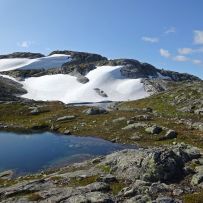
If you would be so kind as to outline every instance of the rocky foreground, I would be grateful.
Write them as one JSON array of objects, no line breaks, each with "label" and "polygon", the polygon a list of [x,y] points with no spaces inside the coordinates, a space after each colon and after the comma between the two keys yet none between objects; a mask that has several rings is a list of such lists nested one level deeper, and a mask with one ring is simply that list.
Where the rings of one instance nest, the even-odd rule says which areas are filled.
[{"label": "rocky foreground", "polygon": [[159,203],[177,203],[187,200],[187,195],[203,188],[203,158],[199,149],[185,144],[176,144],[173,146],[168,146],[149,148],[132,149],[120,151],[103,157],[99,157],[92,160],[66,167],[59,170],[46,172],[31,176],[21,177],[14,179],[7,180],[8,173],[0,174],[3,183],[0,189],[0,196],[1,202],[50,202],[85,203],[109,202],[144,203],[148,202]]}]

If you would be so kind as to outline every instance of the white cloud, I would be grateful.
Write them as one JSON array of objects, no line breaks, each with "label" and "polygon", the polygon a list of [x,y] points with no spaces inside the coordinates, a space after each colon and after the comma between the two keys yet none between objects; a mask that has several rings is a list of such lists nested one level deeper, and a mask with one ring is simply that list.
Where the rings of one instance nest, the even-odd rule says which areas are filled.
[{"label": "white cloud", "polygon": [[202,61],[198,59],[196,59],[192,60],[193,63],[197,65],[203,64],[202,63]]},{"label": "white cloud", "polygon": [[22,48],[28,48],[33,44],[35,43],[31,41],[21,41],[23,42],[18,42],[17,45]]},{"label": "white cloud", "polygon": [[169,51],[161,48],[160,51],[160,55],[166,58],[169,58],[171,55]]},{"label": "white cloud", "polygon": [[167,29],[164,33],[166,34],[175,33],[176,32],[176,28],[175,27],[171,27]]},{"label": "white cloud", "polygon": [[182,55],[186,55],[192,53],[194,50],[190,48],[179,48],[178,51],[178,53]]},{"label": "white cloud", "polygon": [[194,33],[194,43],[197,44],[203,44],[203,31],[199,30],[195,30]]},{"label": "white cloud", "polygon": [[159,42],[159,39],[155,37],[149,37],[143,36],[142,39],[143,41],[151,43],[155,43]]},{"label": "white cloud", "polygon": [[178,55],[173,58],[173,59],[178,62],[185,62],[189,60],[190,59],[182,55]]},{"label": "white cloud", "polygon": [[190,48],[180,48],[179,47],[178,52],[180,55],[185,55],[195,53],[199,53],[203,52],[203,48],[194,49]]}]

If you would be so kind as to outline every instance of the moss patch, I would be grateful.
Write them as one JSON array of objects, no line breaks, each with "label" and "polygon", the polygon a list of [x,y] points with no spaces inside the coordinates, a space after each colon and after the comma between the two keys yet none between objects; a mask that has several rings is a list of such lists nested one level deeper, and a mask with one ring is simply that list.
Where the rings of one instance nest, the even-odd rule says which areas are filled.
[{"label": "moss patch", "polygon": [[203,201],[203,191],[202,191],[199,193],[188,194],[183,197],[183,202],[186,203],[202,203]]}]

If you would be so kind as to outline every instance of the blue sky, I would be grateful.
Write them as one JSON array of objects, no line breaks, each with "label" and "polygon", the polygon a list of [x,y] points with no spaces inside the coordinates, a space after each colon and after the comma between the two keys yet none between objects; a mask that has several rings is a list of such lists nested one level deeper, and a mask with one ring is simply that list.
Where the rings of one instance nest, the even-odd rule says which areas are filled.
[{"label": "blue sky", "polygon": [[178,71],[191,73],[203,78],[203,0],[115,0],[15,0],[0,0],[0,54],[18,51],[23,51],[40,52],[46,54],[57,49],[62,49],[93,52],[101,54],[110,58],[132,58],[155,65],[156,67]]}]

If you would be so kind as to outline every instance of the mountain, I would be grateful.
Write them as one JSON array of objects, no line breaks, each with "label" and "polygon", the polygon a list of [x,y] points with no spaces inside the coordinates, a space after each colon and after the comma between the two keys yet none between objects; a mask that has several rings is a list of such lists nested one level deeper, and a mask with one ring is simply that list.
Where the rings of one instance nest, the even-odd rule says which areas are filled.
[{"label": "mountain", "polygon": [[152,65],[147,63],[142,63],[133,59],[121,59],[109,60],[101,55],[83,52],[67,51],[53,51],[47,56],[37,53],[26,53],[21,52],[5,55],[0,55],[0,68],[1,76],[14,81],[19,84],[24,91],[16,92],[11,92],[11,97],[18,95],[20,95],[24,98],[38,100],[58,100],[67,103],[93,102],[110,101],[123,101],[141,99],[155,93],[166,90],[168,82],[193,81],[201,81],[198,77],[184,73],[185,74],[161,69],[158,69]]}]

